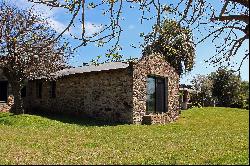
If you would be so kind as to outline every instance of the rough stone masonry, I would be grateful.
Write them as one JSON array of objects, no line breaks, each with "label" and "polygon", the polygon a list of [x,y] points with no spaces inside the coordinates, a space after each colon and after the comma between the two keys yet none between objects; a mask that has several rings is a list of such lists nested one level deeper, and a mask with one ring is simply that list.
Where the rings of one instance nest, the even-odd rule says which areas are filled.
[{"label": "rough stone masonry", "polygon": [[[144,56],[137,62],[130,63],[118,62],[114,62],[103,64],[96,66],[92,65],[62,70],[55,74],[55,81],[50,81],[41,79],[28,81],[26,97],[24,98],[25,104],[25,108],[29,111],[41,111],[54,112],[60,114],[71,114],[113,122],[119,122],[133,124],[164,124],[175,120],[179,115],[178,91],[179,87],[179,76],[173,67],[170,66],[168,62],[166,62],[163,56],[158,54]],[[150,75],[159,76],[167,79],[166,92],[166,109],[164,112],[152,113],[147,113],[147,77]]]}]

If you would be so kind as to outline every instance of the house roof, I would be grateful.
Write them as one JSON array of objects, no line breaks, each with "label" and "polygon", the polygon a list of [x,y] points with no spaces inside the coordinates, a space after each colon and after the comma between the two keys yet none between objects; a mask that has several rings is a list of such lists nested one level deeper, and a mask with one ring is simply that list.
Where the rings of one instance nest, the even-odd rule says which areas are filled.
[{"label": "house roof", "polygon": [[121,62],[109,62],[111,63],[107,63],[96,65],[92,65],[80,67],[72,68],[68,69],[64,69],[55,73],[55,77],[60,77],[70,75],[82,73],[86,73],[96,71],[106,71],[116,69],[120,69],[127,68],[129,65],[129,63]]},{"label": "house roof", "polygon": [[192,93],[193,92],[198,92],[197,89],[196,91],[192,85],[180,84],[179,86],[179,90],[182,91],[187,91]]},{"label": "house roof", "polygon": [[197,90],[186,88],[179,88],[180,91],[184,91],[193,92],[199,92]]},{"label": "house roof", "polygon": [[182,88],[193,89],[193,86],[191,85],[184,84],[180,84],[179,87]]}]

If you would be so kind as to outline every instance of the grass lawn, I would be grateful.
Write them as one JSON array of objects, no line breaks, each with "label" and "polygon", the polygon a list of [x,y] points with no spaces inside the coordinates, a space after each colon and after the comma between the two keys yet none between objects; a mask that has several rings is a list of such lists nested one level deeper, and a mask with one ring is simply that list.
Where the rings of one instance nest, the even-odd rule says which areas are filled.
[{"label": "grass lawn", "polygon": [[0,113],[0,165],[3,164],[220,164],[249,164],[249,111],[240,109],[220,108],[195,108],[185,111],[183,111],[178,121],[167,125],[127,125],[107,126],[97,125],[93,122],[89,122],[62,118],[47,118],[39,116],[29,115],[12,115],[8,113]]}]

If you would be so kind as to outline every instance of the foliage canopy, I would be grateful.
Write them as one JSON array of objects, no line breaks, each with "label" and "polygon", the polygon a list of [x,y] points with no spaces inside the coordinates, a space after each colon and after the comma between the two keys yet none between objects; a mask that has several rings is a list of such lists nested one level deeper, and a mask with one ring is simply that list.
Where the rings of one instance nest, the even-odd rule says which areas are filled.
[{"label": "foliage canopy", "polygon": [[159,28],[157,25],[154,28],[155,31],[156,29],[159,33],[156,35],[154,31],[144,36],[146,48],[145,46],[143,53],[146,54],[159,53],[165,56],[166,61],[170,63],[176,70],[179,74],[180,75],[184,73],[185,72],[191,71],[194,66],[195,54],[195,48],[193,40],[192,32],[188,29],[180,26],[176,21],[170,20],[164,20]]}]

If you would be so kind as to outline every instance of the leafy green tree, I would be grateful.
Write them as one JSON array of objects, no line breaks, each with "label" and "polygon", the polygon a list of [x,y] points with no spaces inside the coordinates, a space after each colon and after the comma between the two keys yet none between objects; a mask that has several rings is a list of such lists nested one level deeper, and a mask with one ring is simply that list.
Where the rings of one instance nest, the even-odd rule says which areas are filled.
[{"label": "leafy green tree", "polygon": [[249,109],[249,82],[247,81],[242,81],[241,84],[240,88],[240,92],[238,104],[241,108],[244,108]]},{"label": "leafy green tree", "polygon": [[[156,25],[154,28],[154,31],[144,36],[145,40],[144,46],[145,45],[146,46],[144,49],[143,54],[146,54],[159,53],[165,56],[166,61],[167,61],[175,68],[179,75],[180,75],[186,72],[191,71],[194,65],[195,53],[195,47],[193,41],[193,37],[191,31],[188,29],[180,26],[176,21],[170,20],[164,20],[161,25],[160,28]],[[156,31],[160,32],[156,35],[155,31]]]},{"label": "leafy green tree", "polygon": [[217,106],[231,107],[244,108],[248,109],[249,107],[249,82],[247,81],[242,81],[240,77],[241,76],[236,75],[232,70],[228,70],[227,68],[220,68],[215,72],[213,72],[208,75],[196,75],[191,82],[195,88],[197,92],[197,93],[192,95],[192,97],[197,105],[208,106],[212,106],[214,101],[217,100]]},{"label": "leafy green tree", "polygon": [[213,80],[213,87],[212,92],[214,97],[218,100],[218,104],[219,106],[230,107],[238,107],[237,104],[240,99],[239,100],[239,96],[241,92],[241,78],[237,75],[231,70],[227,70],[226,68],[220,68],[215,72],[211,73],[209,77]]}]

